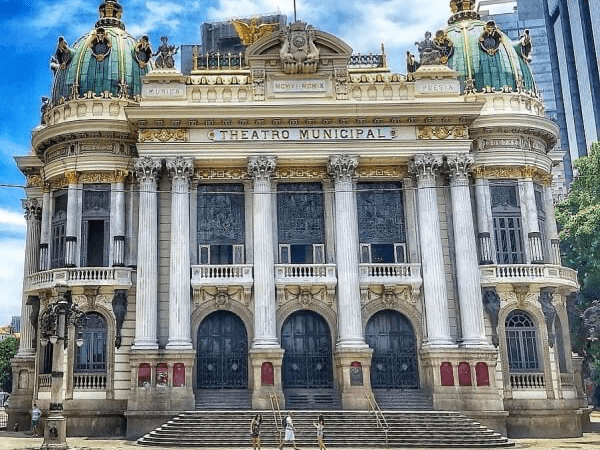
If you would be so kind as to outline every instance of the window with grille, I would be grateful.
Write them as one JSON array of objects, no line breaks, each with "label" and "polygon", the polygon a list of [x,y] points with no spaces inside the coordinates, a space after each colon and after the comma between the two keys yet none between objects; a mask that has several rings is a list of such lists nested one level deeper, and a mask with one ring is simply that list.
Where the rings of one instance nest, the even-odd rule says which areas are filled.
[{"label": "window with grille", "polygon": [[110,225],[110,204],[111,186],[108,184],[88,184],[84,186],[82,212],[81,267],[108,267],[109,259]]},{"label": "window with grille", "polygon": [[406,245],[405,220],[402,187],[401,183],[393,182],[365,182],[357,184],[357,206],[361,261],[363,263],[406,263]]},{"label": "window with grille", "polygon": [[522,237],[522,223],[520,206],[517,193],[517,187],[516,183],[503,183],[490,186],[492,213],[496,250],[497,264],[524,264],[525,258]]},{"label": "window with grille", "polygon": [[509,367],[511,372],[536,372],[540,371],[537,346],[537,336],[535,324],[529,315],[522,311],[512,311],[507,318],[505,328]]},{"label": "window with grille", "polygon": [[98,313],[87,313],[87,321],[82,334],[83,345],[76,350],[75,367],[75,372],[83,373],[94,372],[105,373],[107,369],[107,325],[105,319]]}]

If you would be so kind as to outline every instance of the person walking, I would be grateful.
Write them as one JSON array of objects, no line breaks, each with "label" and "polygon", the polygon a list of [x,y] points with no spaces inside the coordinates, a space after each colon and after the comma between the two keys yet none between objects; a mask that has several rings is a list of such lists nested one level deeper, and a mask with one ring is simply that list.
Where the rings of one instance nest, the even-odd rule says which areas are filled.
[{"label": "person walking", "polygon": [[256,450],[261,450],[260,431],[260,427],[262,420],[261,414],[256,414],[252,420],[250,426],[250,433],[251,433],[253,449]]},{"label": "person walking", "polygon": [[33,404],[33,407],[31,413],[31,430],[32,434],[35,438],[39,436],[38,432],[38,428],[42,412],[41,411],[37,406],[37,404]]},{"label": "person walking", "polygon": [[313,422],[313,424],[316,428],[316,433],[317,441],[319,445],[319,450],[327,450],[325,445],[324,442],[324,418],[322,414],[321,413],[318,417],[318,421],[317,422]]},{"label": "person walking", "polygon": [[295,439],[295,429],[293,425],[292,414],[293,413],[289,412],[285,420],[285,433],[284,440],[280,444],[279,449],[282,449],[285,443],[290,442],[292,443],[294,449],[297,450]]}]

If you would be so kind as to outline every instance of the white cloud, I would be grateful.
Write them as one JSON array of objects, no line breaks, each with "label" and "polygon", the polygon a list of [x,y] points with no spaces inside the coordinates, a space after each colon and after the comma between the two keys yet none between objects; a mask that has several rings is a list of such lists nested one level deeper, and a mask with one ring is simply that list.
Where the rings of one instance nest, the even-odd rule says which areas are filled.
[{"label": "white cloud", "polygon": [[129,24],[126,30],[134,36],[140,36],[156,29],[160,26],[165,26],[170,29],[175,29],[181,25],[180,15],[186,11],[185,7],[176,3],[147,1],[145,4],[147,11],[142,22]]},{"label": "white cloud", "polygon": [[24,217],[22,213],[20,213],[2,208],[0,208],[0,233],[7,229],[15,231],[20,231],[25,232],[26,228],[26,222]]},{"label": "white cloud", "polygon": [[0,239],[0,255],[2,255],[2,266],[0,269],[0,285],[2,288],[2,295],[0,303],[0,325],[5,325],[10,323],[11,317],[20,315],[22,297],[23,267],[25,247],[24,241],[16,239]]}]

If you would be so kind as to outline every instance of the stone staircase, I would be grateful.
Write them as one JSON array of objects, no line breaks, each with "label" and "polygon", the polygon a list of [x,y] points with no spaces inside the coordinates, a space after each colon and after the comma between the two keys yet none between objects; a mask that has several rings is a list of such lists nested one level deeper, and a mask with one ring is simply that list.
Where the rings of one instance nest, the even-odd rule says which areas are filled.
[{"label": "stone staircase", "polygon": [[419,389],[373,389],[373,394],[381,410],[392,411],[429,411],[433,410],[433,405],[432,398]]},{"label": "stone staircase", "polygon": [[[507,447],[515,445],[506,438],[457,412],[422,411],[384,412],[389,428],[386,441],[385,429],[379,428],[374,414],[369,412],[347,411],[295,411],[293,415],[296,432],[296,440],[298,448],[317,447],[313,423],[320,413],[325,417],[325,442],[328,447],[377,448],[391,447],[472,448]],[[272,448],[278,446],[280,434],[273,413],[269,411],[195,411],[182,413],[138,440],[138,444],[161,447],[175,446],[180,447],[211,447],[230,448],[251,446],[249,427],[253,415],[258,412],[262,413],[261,440],[264,448]]]},{"label": "stone staircase", "polygon": [[285,389],[284,394],[286,401],[286,409],[293,410],[342,410],[341,398],[335,389]]},{"label": "stone staircase", "polygon": [[196,392],[196,398],[195,409],[204,411],[209,410],[251,410],[251,395],[249,389],[198,389]]}]

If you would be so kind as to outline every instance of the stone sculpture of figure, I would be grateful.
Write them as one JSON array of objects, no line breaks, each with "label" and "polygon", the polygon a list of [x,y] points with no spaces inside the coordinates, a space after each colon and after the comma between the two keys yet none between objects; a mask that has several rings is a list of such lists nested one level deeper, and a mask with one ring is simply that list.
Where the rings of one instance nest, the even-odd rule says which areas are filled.
[{"label": "stone sculpture of figure", "polygon": [[499,343],[497,332],[498,320],[498,316],[500,309],[500,300],[497,294],[494,289],[486,289],[483,293],[482,301],[483,303],[484,309],[488,314],[492,329],[492,342],[494,346],[498,347]]},{"label": "stone sculpture of figure", "polygon": [[554,322],[556,315],[556,310],[552,302],[552,292],[549,290],[542,290],[539,296],[539,300],[543,313],[544,313],[548,336],[549,346],[553,348],[555,341],[554,326]]},{"label": "stone sculpture of figure", "polygon": [[521,55],[527,62],[531,62],[532,58],[531,59],[532,42],[529,31],[527,28],[520,37]]},{"label": "stone sculpture of figure", "polygon": [[440,65],[440,50],[437,44],[433,41],[431,32],[427,31],[425,34],[425,39],[420,42],[414,42],[418,46],[418,50],[420,54],[420,65]]},{"label": "stone sculpture of figure", "polygon": [[168,36],[161,36],[161,44],[159,47],[157,52],[153,56],[158,56],[155,61],[156,67],[166,69],[173,69],[175,66],[174,58],[173,57],[178,51],[178,47],[173,46],[168,44]]},{"label": "stone sculpture of figure", "polygon": [[414,73],[418,68],[419,66],[414,55],[409,51],[407,51],[406,54],[407,77],[407,81],[413,81],[414,79]]},{"label": "stone sculpture of figure", "polygon": [[590,307],[589,307],[581,314],[581,318],[583,321],[584,337],[589,341],[594,342],[600,339],[600,300],[595,300]]},{"label": "stone sculpture of figure", "polygon": [[117,349],[120,348],[122,339],[121,332],[124,320],[127,310],[128,303],[126,290],[117,290],[114,295],[112,303],[113,313],[115,314],[116,322],[116,331],[115,346]]},{"label": "stone sculpture of figure", "polygon": [[148,36],[142,36],[136,44],[134,51],[135,58],[140,68],[144,69],[149,62],[153,54],[150,44]]},{"label": "stone sculpture of figure", "polygon": [[50,99],[47,97],[42,97],[41,116],[41,124],[44,125],[46,124],[45,118],[45,114],[48,109],[50,106]]},{"label": "stone sculpture of figure", "polygon": [[62,36],[58,38],[57,48],[54,55],[51,58],[50,67],[55,76],[59,69],[65,69],[71,61],[72,57],[72,50],[68,46],[67,41]]}]

